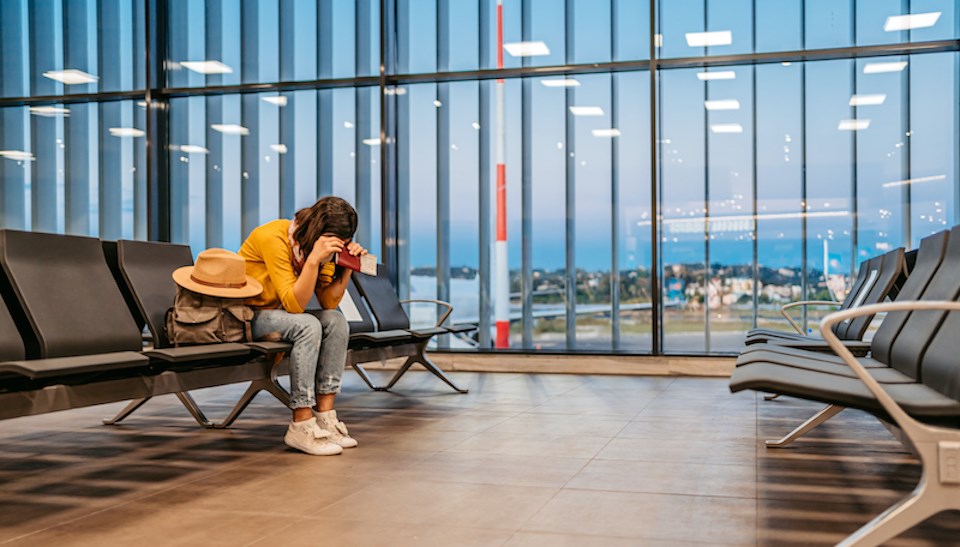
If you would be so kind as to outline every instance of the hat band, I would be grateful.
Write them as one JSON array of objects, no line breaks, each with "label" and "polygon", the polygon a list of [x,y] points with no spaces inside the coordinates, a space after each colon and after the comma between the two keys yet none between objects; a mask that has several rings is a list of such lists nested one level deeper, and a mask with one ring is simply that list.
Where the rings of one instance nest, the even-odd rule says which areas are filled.
[{"label": "hat band", "polygon": [[202,285],[218,288],[242,288],[247,285],[246,281],[239,283],[217,283],[205,281],[197,278],[191,274],[190,279],[195,282]]}]

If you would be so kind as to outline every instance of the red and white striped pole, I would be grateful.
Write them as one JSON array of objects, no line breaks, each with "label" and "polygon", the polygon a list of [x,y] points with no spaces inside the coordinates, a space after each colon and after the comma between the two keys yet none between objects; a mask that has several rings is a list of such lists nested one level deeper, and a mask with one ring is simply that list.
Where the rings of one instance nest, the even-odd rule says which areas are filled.
[{"label": "red and white striped pole", "polygon": [[[495,251],[496,265],[495,296],[496,348],[509,348],[510,318],[509,314],[510,298],[507,236],[505,142],[505,116],[504,79],[496,79],[496,150],[497,172],[497,233]],[[503,9],[502,0],[497,0],[497,69],[503,69]]]}]

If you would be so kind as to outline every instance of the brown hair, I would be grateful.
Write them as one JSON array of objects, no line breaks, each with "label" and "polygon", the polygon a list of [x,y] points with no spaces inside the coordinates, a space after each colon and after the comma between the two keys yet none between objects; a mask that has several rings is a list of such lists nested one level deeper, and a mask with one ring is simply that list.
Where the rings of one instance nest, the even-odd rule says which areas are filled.
[{"label": "brown hair", "polygon": [[317,239],[324,234],[333,234],[344,240],[352,238],[357,228],[358,220],[356,211],[347,201],[335,196],[328,196],[320,199],[310,207],[299,210],[295,216],[297,227],[293,235],[294,239],[298,242],[304,257],[309,256]]}]

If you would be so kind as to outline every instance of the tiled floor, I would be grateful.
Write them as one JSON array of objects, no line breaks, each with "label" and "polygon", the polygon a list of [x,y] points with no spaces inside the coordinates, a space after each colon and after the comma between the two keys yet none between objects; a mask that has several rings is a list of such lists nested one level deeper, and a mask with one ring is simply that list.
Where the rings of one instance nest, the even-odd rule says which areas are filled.
[{"label": "tiled floor", "polygon": [[[816,411],[817,405],[787,399],[764,403],[756,394],[730,395],[724,379],[459,373],[455,379],[471,389],[470,395],[455,394],[426,373],[409,373],[392,394],[370,392],[351,373],[337,407],[361,446],[336,457],[311,457],[286,450],[281,441],[288,413],[274,400],[263,394],[230,431],[198,429],[173,396],[151,401],[119,427],[99,426],[99,422],[122,404],[0,422],[0,543],[30,545],[438,545],[581,546],[727,544],[745,545],[834,544],[912,488],[919,475],[915,461],[874,418],[848,410],[789,450],[764,449],[761,440],[778,436]],[[944,513],[898,539],[896,545],[957,545],[960,541],[957,513]],[[225,414],[243,386],[197,392],[200,403],[213,417]]]}]

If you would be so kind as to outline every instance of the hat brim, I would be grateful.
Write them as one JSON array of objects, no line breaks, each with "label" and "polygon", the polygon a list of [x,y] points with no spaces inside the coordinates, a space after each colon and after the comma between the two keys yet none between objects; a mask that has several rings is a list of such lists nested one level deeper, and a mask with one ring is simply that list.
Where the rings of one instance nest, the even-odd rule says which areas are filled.
[{"label": "hat brim", "polygon": [[244,286],[239,288],[228,288],[214,287],[198,283],[191,279],[191,275],[193,271],[193,266],[185,266],[179,268],[172,273],[173,280],[180,286],[191,291],[204,295],[223,298],[250,298],[259,295],[263,290],[262,285],[255,279],[247,274]]}]

